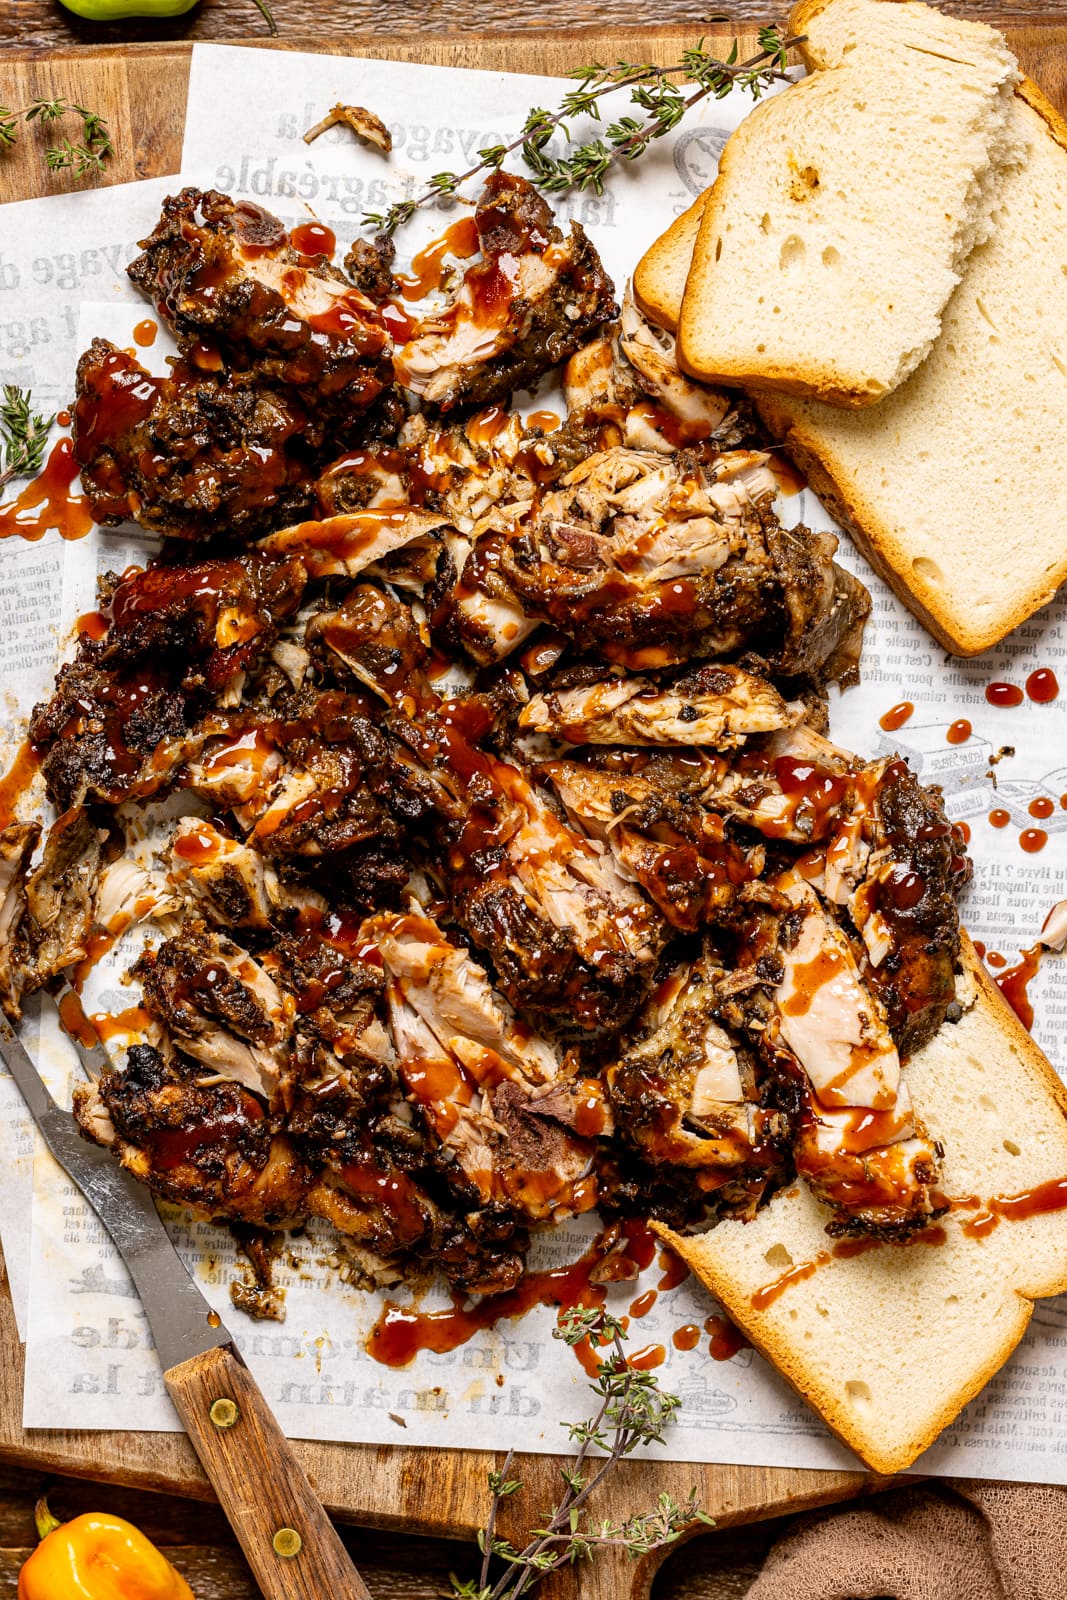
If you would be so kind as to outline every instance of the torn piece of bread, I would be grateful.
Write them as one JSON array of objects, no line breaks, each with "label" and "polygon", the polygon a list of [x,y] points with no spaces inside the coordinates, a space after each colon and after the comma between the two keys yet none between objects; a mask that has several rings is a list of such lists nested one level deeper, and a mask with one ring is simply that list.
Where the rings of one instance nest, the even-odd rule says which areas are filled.
[{"label": "torn piece of bread", "polygon": [[963,280],[945,311],[942,334],[928,359],[903,387],[870,411],[854,413],[761,390],[756,396],[760,414],[833,515],[847,528],[873,565],[950,652],[967,657],[988,649],[1050,600],[1067,578],[1067,544],[1063,529],[1063,466],[1067,458],[1067,124],[1029,81],[1013,100],[1012,121],[1031,144],[1028,160],[1002,178],[993,237],[974,252]]},{"label": "torn piece of bread", "polygon": [[1034,1299],[1067,1291],[1067,1208],[1026,1216],[1027,1204],[1017,1205],[990,1226],[981,1221],[991,1202],[1064,1181],[1052,1200],[1067,1197],[1067,1089],[1003,1000],[965,937],[959,994],[965,1012],[958,1024],[948,1024],[907,1064],[906,1078],[925,1125],[945,1145],[944,1190],[959,1206],[908,1245],[837,1243],[825,1234],[827,1214],[802,1184],[780,1193],[749,1223],[725,1221],[705,1235],[684,1238],[657,1224],[656,1230],[698,1275],[756,1346],[870,1468],[886,1475],[906,1469],[1001,1367],[1027,1329]]},{"label": "torn piece of bread", "polygon": [[808,35],[803,51],[811,76],[757,106],[728,141],[699,226],[678,332],[680,362],[690,374],[715,382],[759,385],[845,407],[868,407],[896,389],[927,355],[938,334],[942,313],[973,247],[988,235],[995,184],[1002,167],[1023,154],[1005,122],[1018,69],[1002,35],[983,24],[949,18],[918,0],[804,0],[791,17],[791,31]]}]

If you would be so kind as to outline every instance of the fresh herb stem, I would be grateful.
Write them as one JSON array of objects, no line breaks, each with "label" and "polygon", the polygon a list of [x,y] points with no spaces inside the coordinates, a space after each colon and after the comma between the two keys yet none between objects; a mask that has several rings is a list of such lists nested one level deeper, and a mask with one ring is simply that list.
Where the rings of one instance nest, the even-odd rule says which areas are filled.
[{"label": "fresh herb stem", "polygon": [[40,470],[49,429],[55,419],[33,411],[31,407],[31,394],[13,385],[5,385],[0,403],[0,492],[15,478],[31,476]]},{"label": "fresh herb stem", "polygon": [[75,103],[56,99],[37,99],[27,106],[16,110],[0,104],[0,151],[12,147],[18,142],[21,124],[39,121],[42,125],[57,122],[68,114],[79,116],[82,124],[81,142],[75,143],[65,136],[56,144],[45,148],[45,162],[52,171],[70,169],[78,179],[102,172],[106,159],[115,152],[107,125],[98,113]]},{"label": "fresh herb stem", "polygon": [[[419,195],[398,202],[384,213],[364,212],[363,224],[389,236],[426,204],[457,195],[462,186],[483,173],[499,170],[508,156],[518,151],[538,187],[552,194],[574,189],[602,192],[605,175],[613,163],[636,160],[651,143],[676,127],[690,108],[709,96],[720,99],[738,86],[758,98],[774,82],[785,80],[788,53],[804,36],[786,36],[774,25],[759,29],[759,52],[740,62],[737,40],[725,61],[706,52],[703,42],[683,52],[681,61],[668,67],[619,61],[610,68],[597,63],[572,73],[579,86],[566,94],[556,112],[532,108],[517,139],[477,151],[480,161],[463,173],[444,172],[434,175]],[[603,138],[591,139],[558,158],[546,154],[546,146],[557,129],[569,139],[569,121],[582,114],[600,118],[599,101],[604,95],[621,90],[629,91],[631,103],[646,114],[644,120],[626,115],[605,128]],[[673,78],[679,75],[697,86],[687,96]]]},{"label": "fresh herb stem", "polygon": [[[483,1559],[478,1579],[464,1582],[451,1577],[454,1600],[518,1600],[548,1574],[568,1564],[591,1559],[596,1547],[622,1547],[634,1558],[675,1540],[693,1521],[712,1521],[698,1508],[694,1490],[683,1505],[666,1494],[659,1496],[654,1510],[633,1515],[620,1522],[586,1523],[586,1508],[616,1464],[642,1444],[663,1443],[663,1429],[680,1405],[678,1398],[659,1389],[654,1373],[639,1371],[628,1364],[623,1347],[625,1333],[622,1324],[599,1308],[573,1309],[561,1313],[555,1335],[572,1347],[587,1340],[596,1347],[611,1346],[592,1385],[601,1402],[594,1416],[584,1423],[568,1425],[568,1433],[578,1447],[574,1460],[561,1469],[565,1491],[542,1527],[533,1529],[523,1550],[496,1534],[500,1503],[523,1489],[522,1483],[509,1477],[515,1453],[509,1451],[499,1472],[489,1472],[491,1500],[487,1524],[479,1538]],[[592,1448],[603,1450],[604,1460],[587,1476]],[[502,1575],[491,1584],[493,1558],[505,1565]]]}]

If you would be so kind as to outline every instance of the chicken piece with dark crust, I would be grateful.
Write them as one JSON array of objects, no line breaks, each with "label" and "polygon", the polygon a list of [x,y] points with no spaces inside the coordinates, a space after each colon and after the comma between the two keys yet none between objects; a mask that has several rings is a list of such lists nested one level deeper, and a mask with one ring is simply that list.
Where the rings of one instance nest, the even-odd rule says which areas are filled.
[{"label": "chicken piece with dark crust", "polygon": [[149,295],[175,331],[183,353],[206,344],[221,352],[228,367],[266,383],[294,390],[309,413],[345,416],[366,409],[391,382],[390,340],[375,304],[322,257],[311,265],[291,244],[284,224],[252,200],[235,201],[221,193],[187,188],[164,202],[161,219],[128,269],[131,280]]},{"label": "chicken piece with dark crust", "polygon": [[105,1071],[95,1085],[75,1088],[74,1113],[85,1135],[97,1143],[111,1147],[120,1163],[159,1196],[207,1214],[274,1226],[299,1223],[307,1216],[311,1176],[277,1122],[249,1090],[236,1082],[201,1083],[204,1073],[177,1058],[169,1065],[152,1045],[136,1045],[129,1050],[124,1071]]},{"label": "chicken piece with dark crust", "polygon": [[700,1169],[703,1189],[708,1193],[740,1178],[778,1185],[788,1173],[788,1121],[780,1112],[761,1105],[754,1056],[717,1021],[721,995],[718,981],[723,973],[708,950],[695,963],[678,968],[665,982],[638,1023],[637,1039],[607,1071],[607,1083],[616,1125],[625,1141],[637,1147],[647,1162]]},{"label": "chicken piece with dark crust", "polygon": [[461,405],[499,401],[524,388],[579,349],[595,330],[617,316],[613,286],[581,225],[573,223],[566,239],[554,222],[550,207],[527,180],[498,170],[487,180],[475,214],[481,258],[468,268],[450,306],[424,317],[395,356],[397,381],[443,412]]},{"label": "chicken piece with dark crust", "polygon": [[760,452],[735,452],[709,466],[683,454],[673,457],[618,448],[591,455],[542,498],[534,512],[518,521],[502,552],[499,569],[527,612],[551,622],[582,650],[636,671],[755,649],[776,674],[848,678],[870,604],[866,589],[831,560],[837,544],[832,535],[782,529],[770,508],[776,487]]},{"label": "chicken piece with dark crust", "polygon": [[135,359],[99,337],[79,359],[73,417],[73,448],[94,519],[105,526],[132,520],[153,532],[180,539],[202,539],[214,534],[231,535],[297,518],[314,505],[316,468],[314,449],[320,438],[298,396],[286,390],[271,390],[248,374],[204,372],[180,361],[167,377],[152,377]]},{"label": "chicken piece with dark crust", "polygon": [[179,1048],[219,1077],[235,1081],[269,1100],[277,1093],[288,1068],[293,1018],[280,989],[264,967],[229,939],[202,923],[190,922],[155,951],[146,951],[134,969],[142,984],[145,1008],[165,1026]]}]

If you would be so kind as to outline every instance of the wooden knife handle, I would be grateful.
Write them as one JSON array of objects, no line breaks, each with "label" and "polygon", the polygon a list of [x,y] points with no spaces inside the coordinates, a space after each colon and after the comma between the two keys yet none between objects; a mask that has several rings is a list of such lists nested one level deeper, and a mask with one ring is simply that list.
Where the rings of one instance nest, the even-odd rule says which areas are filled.
[{"label": "wooden knife handle", "polygon": [[164,1381],[188,1434],[266,1600],[371,1600],[335,1529],[311,1487],[256,1382],[231,1345],[205,1352],[165,1372]]}]

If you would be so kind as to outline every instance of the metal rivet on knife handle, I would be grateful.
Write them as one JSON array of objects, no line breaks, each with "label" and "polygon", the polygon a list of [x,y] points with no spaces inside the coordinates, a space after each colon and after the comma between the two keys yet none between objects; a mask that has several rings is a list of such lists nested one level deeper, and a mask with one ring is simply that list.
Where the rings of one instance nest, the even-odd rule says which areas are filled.
[{"label": "metal rivet on knife handle", "polygon": [[278,1555],[284,1558],[291,1558],[296,1556],[302,1548],[302,1537],[295,1529],[288,1527],[282,1527],[275,1532],[272,1541],[273,1548]]},{"label": "metal rivet on knife handle", "polygon": [[220,1397],[214,1401],[210,1408],[209,1415],[212,1422],[218,1429],[228,1429],[235,1425],[239,1418],[240,1414],[237,1404],[230,1398]]}]

